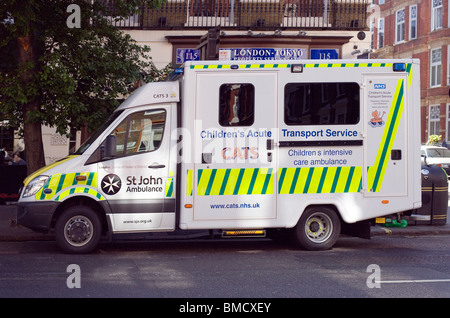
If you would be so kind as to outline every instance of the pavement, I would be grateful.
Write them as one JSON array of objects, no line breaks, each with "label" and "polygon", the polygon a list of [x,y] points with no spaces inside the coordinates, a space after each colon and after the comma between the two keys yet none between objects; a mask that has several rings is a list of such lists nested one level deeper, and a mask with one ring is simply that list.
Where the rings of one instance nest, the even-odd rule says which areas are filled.
[{"label": "pavement", "polygon": [[[44,234],[35,232],[16,223],[17,210],[15,204],[0,204],[0,241],[16,242],[25,241],[54,240],[54,236],[53,233]],[[450,225],[448,221],[443,225],[409,225],[404,228],[385,227],[380,225],[371,226],[371,236],[392,235],[417,236],[423,236],[450,235]],[[450,215],[450,208],[448,208],[447,215]]]}]

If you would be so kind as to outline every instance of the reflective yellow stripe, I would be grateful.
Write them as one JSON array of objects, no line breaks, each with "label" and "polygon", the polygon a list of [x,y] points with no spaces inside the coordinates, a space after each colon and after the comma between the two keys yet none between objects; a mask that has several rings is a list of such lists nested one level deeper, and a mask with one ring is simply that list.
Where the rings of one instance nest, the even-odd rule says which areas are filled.
[{"label": "reflective yellow stripe", "polygon": [[70,188],[65,190],[55,197],[54,201],[61,201],[68,196],[72,194],[81,194],[79,193],[85,194],[89,194],[89,195],[94,197],[99,200],[105,200],[104,196],[103,196],[95,190],[91,188],[83,187],[73,187],[75,188]]},{"label": "reflective yellow stripe", "polygon": [[294,168],[280,168],[278,173],[279,177],[279,194],[333,193],[343,193],[358,192],[361,190],[362,182],[362,167],[316,167]]},{"label": "reflective yellow stripe", "polygon": [[165,197],[173,197],[173,178],[174,172],[172,171],[169,172],[169,177],[166,181],[166,184]]},{"label": "reflective yellow stripe", "polygon": [[215,177],[212,184],[209,195],[220,195],[220,190],[225,176],[226,170],[227,169],[217,169],[216,172]]},{"label": "reflective yellow stripe", "polygon": [[412,88],[411,87],[412,79],[413,75],[413,71],[412,64],[410,63],[405,66],[407,66],[406,70],[408,74],[408,89]]},{"label": "reflective yellow stripe", "polygon": [[391,67],[392,69],[393,64],[391,63],[335,63],[329,64],[331,63],[315,63],[317,64],[311,63],[307,63],[309,64],[304,64],[304,68],[338,68],[343,67],[341,68],[350,67]]},{"label": "reflective yellow stripe", "polygon": [[[35,196],[36,200],[51,200],[57,195],[62,193],[61,190],[65,193],[65,189],[75,186],[79,187],[82,186],[92,187],[93,189],[97,188],[97,172],[83,172],[81,173],[70,173],[66,174],[60,173],[52,175],[43,187],[42,189],[37,192]],[[77,180],[77,176],[84,176],[84,178]],[[95,192],[94,196],[97,196],[97,192]],[[51,193],[45,193],[49,191]],[[65,194],[67,195],[70,193]]]},{"label": "reflective yellow stripe", "polygon": [[379,192],[381,187],[392,147],[395,140],[396,135],[403,111],[404,82],[403,79],[398,79],[397,85],[386,123],[374,166],[368,168],[368,190],[374,192]]},{"label": "reflective yellow stripe", "polygon": [[193,171],[192,169],[188,169],[187,172],[186,189],[186,195],[188,196],[192,196],[193,182]]},{"label": "reflective yellow stripe", "polygon": [[[239,69],[248,69],[267,68],[290,68],[291,65],[286,63],[280,64],[273,64],[267,63],[269,64],[237,64]],[[190,68],[199,70],[200,69],[229,69],[231,68],[231,64],[213,64],[209,65],[191,65]]]},{"label": "reflective yellow stripe", "polygon": [[267,194],[273,194],[273,170],[270,168],[250,168],[248,169],[199,169],[198,174],[197,195],[201,196],[218,195],[244,195]]}]

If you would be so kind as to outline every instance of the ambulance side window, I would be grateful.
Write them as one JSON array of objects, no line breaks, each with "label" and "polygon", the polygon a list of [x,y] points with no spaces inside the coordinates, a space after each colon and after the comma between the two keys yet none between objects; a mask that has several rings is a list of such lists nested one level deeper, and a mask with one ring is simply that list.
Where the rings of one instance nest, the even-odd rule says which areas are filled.
[{"label": "ambulance side window", "polygon": [[219,121],[220,125],[225,127],[232,126],[251,126],[254,121],[254,99],[255,101],[254,87],[252,84],[235,83],[231,84],[224,84],[220,86],[219,93]]},{"label": "ambulance side window", "polygon": [[166,115],[165,110],[153,110],[149,111],[144,111],[133,113],[123,120],[113,131],[113,133],[116,138],[117,157],[129,155],[137,153],[147,152],[157,150],[161,144],[164,130]]},{"label": "ambulance side window", "polygon": [[287,125],[350,125],[357,124],[360,119],[360,88],[358,84],[349,82],[333,83],[325,82],[327,83],[288,83],[285,87],[285,91],[284,120]]}]

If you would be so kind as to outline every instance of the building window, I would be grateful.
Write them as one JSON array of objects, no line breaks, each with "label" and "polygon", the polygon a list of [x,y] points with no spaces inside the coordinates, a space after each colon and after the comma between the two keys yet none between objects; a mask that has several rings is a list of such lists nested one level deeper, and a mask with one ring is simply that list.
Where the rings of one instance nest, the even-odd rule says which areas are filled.
[{"label": "building window", "polygon": [[405,9],[403,9],[396,12],[396,43],[403,42],[405,39]]},{"label": "building window", "polygon": [[410,40],[418,38],[417,37],[417,5],[414,5],[410,6],[410,27],[409,38]]},{"label": "building window", "polygon": [[430,87],[436,87],[441,85],[441,48],[437,49],[431,50],[431,60],[430,67],[431,65],[430,76]]},{"label": "building window", "polygon": [[380,18],[378,21],[378,49],[384,47],[384,22],[385,22],[384,18]]},{"label": "building window", "polygon": [[440,105],[433,105],[435,106],[430,106],[429,113],[429,136],[434,135],[439,135],[440,133]]},{"label": "building window", "polygon": [[431,11],[432,9],[431,16],[431,31],[437,30],[442,28],[443,12],[443,1],[441,0],[432,0],[432,6]]}]

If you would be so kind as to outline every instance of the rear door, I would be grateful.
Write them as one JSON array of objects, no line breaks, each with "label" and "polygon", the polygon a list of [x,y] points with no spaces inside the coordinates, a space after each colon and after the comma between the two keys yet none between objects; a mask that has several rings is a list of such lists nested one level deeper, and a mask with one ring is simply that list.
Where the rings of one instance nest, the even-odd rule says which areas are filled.
[{"label": "rear door", "polygon": [[394,75],[372,75],[364,77],[364,100],[366,119],[365,132],[366,138],[364,145],[364,167],[368,168],[364,180],[366,196],[407,196],[407,164],[406,160],[407,148],[407,134],[406,115],[408,102],[406,93],[407,74],[396,74]]},{"label": "rear door", "polygon": [[196,149],[201,149],[201,163],[195,164],[194,181],[194,220],[248,220],[276,218],[276,185],[275,170],[277,157],[272,145],[275,141],[276,113],[277,93],[276,88],[277,74],[273,72],[249,72],[230,75],[226,74],[197,73],[196,110],[197,125],[196,138]]}]

